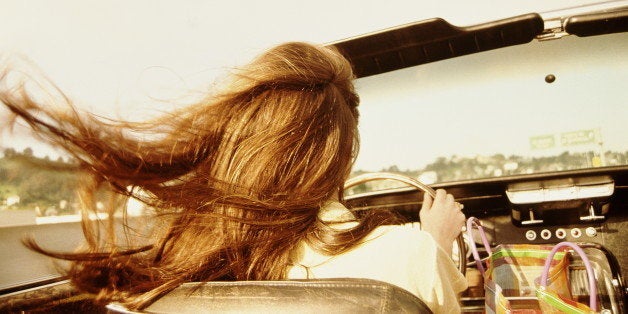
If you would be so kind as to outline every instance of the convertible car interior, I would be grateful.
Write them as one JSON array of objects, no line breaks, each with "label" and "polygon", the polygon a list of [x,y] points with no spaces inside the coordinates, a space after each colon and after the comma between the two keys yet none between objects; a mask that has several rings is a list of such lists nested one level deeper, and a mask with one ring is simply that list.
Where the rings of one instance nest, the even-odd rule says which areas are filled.
[{"label": "convertible car interior", "polygon": [[[386,173],[373,174],[359,182],[349,182],[345,201],[357,215],[372,210],[392,210],[398,212],[410,222],[417,222],[423,193],[429,193],[433,189],[444,188],[463,204],[465,216],[479,218],[492,247],[501,244],[555,244],[562,241],[578,242],[592,262],[597,282],[599,308],[611,313],[628,313],[628,290],[624,276],[628,271],[628,251],[624,245],[628,238],[628,164],[624,162],[617,165],[598,165],[584,168],[528,173],[516,173],[480,178],[463,179],[425,184]],[[543,41],[565,37],[615,36],[613,40],[626,43],[628,27],[628,1],[612,1],[589,6],[549,12],[527,14],[467,27],[458,27],[438,18],[413,23],[330,43],[350,60],[359,79],[438,61]],[[140,312],[153,313],[210,311],[214,313],[254,312],[294,313],[334,312],[351,313],[429,313],[428,309],[421,300],[400,288],[381,282],[363,279],[339,278],[295,281],[191,283],[183,285]],[[77,222],[68,222],[62,231],[48,231],[34,230],[27,226],[0,228],[3,270],[11,269],[12,264],[26,262],[39,265],[33,273],[13,273],[16,279],[0,281],[0,312],[65,312],[69,311],[135,313],[116,303],[103,308],[91,304],[89,297],[76,292],[66,279],[49,270],[49,260],[21,248],[20,239],[25,234],[58,233],[45,236],[53,247],[62,241],[65,233],[81,231]],[[483,282],[469,251],[469,241],[477,242],[482,258],[487,256],[479,238],[461,236],[454,259],[468,279],[469,287],[460,297],[463,313],[483,313],[485,303]],[[582,262],[578,257],[572,257],[569,268],[570,291],[581,303],[589,299],[589,291]],[[397,180],[405,183],[382,189],[367,186],[373,180]],[[72,247],[77,243],[64,243],[61,247]]]}]

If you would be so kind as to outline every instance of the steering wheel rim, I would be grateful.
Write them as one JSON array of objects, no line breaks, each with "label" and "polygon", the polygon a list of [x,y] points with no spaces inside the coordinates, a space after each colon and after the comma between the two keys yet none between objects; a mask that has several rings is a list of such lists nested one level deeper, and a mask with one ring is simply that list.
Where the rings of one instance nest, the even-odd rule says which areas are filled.
[{"label": "steering wheel rim", "polygon": [[[436,194],[435,190],[423,183],[413,178],[401,174],[382,172],[376,172],[372,173],[367,173],[359,175],[349,179],[345,182],[344,189],[345,190],[357,185],[376,180],[382,180],[386,179],[393,180],[405,183],[422,191],[429,194],[434,198]],[[464,275],[466,272],[466,249],[462,231],[456,240],[459,255],[458,262],[458,270]]]}]

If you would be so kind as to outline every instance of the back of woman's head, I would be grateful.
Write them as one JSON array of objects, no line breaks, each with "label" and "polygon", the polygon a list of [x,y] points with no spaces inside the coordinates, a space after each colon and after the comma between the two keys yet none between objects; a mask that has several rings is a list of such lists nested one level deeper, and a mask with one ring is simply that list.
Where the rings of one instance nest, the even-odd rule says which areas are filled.
[{"label": "back of woman's head", "polygon": [[213,173],[217,178],[241,187],[251,188],[255,195],[263,199],[276,197],[323,201],[329,199],[342,185],[347,176],[357,149],[357,112],[358,98],[353,89],[351,65],[336,52],[330,49],[301,43],[290,43],[276,47],[262,55],[237,74],[226,94],[218,96],[221,111],[227,112],[228,122],[222,124],[225,128]]},{"label": "back of woman's head", "polygon": [[[181,201],[170,207],[183,208],[179,221],[183,226],[164,241],[179,244],[166,246],[169,251],[159,255],[182,256],[181,250],[202,250],[207,247],[219,248],[219,259],[224,262],[229,277],[239,279],[278,279],[284,277],[291,250],[302,240],[309,239],[319,226],[317,215],[321,206],[340,193],[357,151],[357,112],[358,98],[353,89],[351,66],[340,54],[328,48],[301,43],[289,43],[271,49],[237,72],[223,91],[208,98],[206,102],[184,115],[181,125],[193,126],[193,138],[201,142],[190,147],[205,147],[211,152],[177,183],[165,189],[149,189],[155,195],[169,195],[179,187],[181,193],[161,198]],[[219,234],[217,243],[208,234]],[[175,195],[186,195],[183,200]]]}]

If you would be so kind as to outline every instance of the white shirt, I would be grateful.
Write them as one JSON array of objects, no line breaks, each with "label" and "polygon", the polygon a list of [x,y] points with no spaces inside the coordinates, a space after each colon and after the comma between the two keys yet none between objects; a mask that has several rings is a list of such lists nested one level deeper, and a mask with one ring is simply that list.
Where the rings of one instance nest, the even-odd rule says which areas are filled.
[{"label": "white shirt", "polygon": [[[419,297],[434,313],[460,313],[458,294],[466,289],[467,285],[466,279],[457,269],[452,260],[434,240],[430,234],[412,225],[379,226],[359,244],[347,251],[338,255],[330,256],[317,252],[304,242],[300,243],[300,247],[295,257],[295,265],[289,269],[288,279],[338,278],[342,277],[374,279],[390,283],[405,289]],[[339,202],[330,202],[322,208],[319,217],[326,221],[352,214]],[[355,225],[355,223],[346,223],[332,227],[346,228]]]}]

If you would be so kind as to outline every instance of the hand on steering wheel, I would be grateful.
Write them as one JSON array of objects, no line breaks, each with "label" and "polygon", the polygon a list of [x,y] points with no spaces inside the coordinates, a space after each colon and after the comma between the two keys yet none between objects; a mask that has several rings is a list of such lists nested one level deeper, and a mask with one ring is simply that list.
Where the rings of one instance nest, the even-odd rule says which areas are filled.
[{"label": "hand on steering wheel", "polygon": [[[458,248],[458,269],[464,275],[466,272],[466,248],[461,230],[464,223],[464,215],[461,211],[463,207],[460,203],[454,201],[453,196],[446,194],[444,190],[439,190],[438,193],[428,186],[415,179],[400,174],[380,172],[381,173],[368,173],[356,176],[346,181],[344,188],[345,190],[351,187],[367,182],[375,180],[388,179],[402,182],[417,188],[425,193],[422,209],[419,215],[421,220],[423,229],[431,234],[442,248],[447,252],[451,253],[452,243],[455,237]],[[424,228],[449,229],[447,230],[434,230],[435,234]],[[447,239],[452,239],[447,246]],[[423,218],[427,219],[424,226]],[[458,224],[460,218],[462,221]],[[442,236],[439,234],[443,232]]]},{"label": "hand on steering wheel", "polygon": [[465,223],[465,215],[461,211],[463,207],[460,203],[456,202],[451,194],[447,194],[443,189],[436,190],[436,195],[433,199],[428,193],[424,193],[424,197],[422,207],[419,213],[422,229],[431,234],[435,241],[451,256],[452,244],[459,235]]}]

